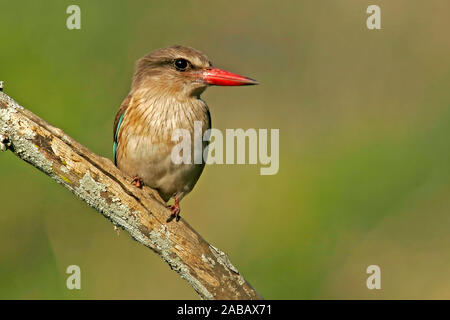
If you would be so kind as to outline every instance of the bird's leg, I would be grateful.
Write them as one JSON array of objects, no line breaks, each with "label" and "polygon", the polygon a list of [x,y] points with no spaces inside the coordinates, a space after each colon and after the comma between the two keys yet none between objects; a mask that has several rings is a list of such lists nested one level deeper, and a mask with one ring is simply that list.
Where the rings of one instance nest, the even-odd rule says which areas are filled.
[{"label": "bird's leg", "polygon": [[133,179],[132,184],[134,184],[136,187],[141,188],[142,188],[144,184],[142,178],[141,178],[137,176]]},{"label": "bird's leg", "polygon": [[175,218],[177,222],[180,220],[180,214],[179,216],[180,210],[179,199],[178,195],[175,195],[174,198],[175,201],[173,205],[169,206],[167,207],[169,207],[171,211],[171,215],[167,220],[167,222],[170,222]]}]

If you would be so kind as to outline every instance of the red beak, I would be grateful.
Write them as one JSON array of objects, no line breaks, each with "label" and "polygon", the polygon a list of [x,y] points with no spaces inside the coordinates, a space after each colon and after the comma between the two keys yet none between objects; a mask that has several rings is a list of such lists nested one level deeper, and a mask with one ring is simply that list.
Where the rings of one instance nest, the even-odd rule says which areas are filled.
[{"label": "red beak", "polygon": [[227,86],[255,85],[259,83],[255,80],[235,74],[229,72],[221,69],[215,68],[209,68],[204,71],[202,75],[205,82],[210,85]]}]

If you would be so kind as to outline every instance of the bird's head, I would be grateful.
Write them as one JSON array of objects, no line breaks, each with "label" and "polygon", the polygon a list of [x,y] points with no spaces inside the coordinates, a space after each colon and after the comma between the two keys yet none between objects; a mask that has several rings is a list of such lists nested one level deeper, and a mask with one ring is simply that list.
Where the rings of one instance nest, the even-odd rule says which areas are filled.
[{"label": "bird's head", "polygon": [[208,58],[202,53],[192,48],[183,46],[176,45],[156,50],[146,55],[137,62],[136,70],[133,82],[133,89],[137,89],[145,87],[158,92],[163,92],[181,99],[192,97],[198,97],[209,85],[231,86],[254,85],[258,83],[255,80],[235,74],[229,72],[218,68],[214,68]]}]

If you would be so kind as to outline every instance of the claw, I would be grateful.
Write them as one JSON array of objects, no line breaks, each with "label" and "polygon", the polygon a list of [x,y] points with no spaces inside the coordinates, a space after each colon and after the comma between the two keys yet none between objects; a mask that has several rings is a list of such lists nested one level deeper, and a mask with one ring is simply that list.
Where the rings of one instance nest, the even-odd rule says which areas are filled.
[{"label": "claw", "polygon": [[167,207],[171,209],[171,213],[170,217],[167,220],[166,222],[171,222],[174,218],[177,222],[179,221],[181,217],[180,216],[180,209],[179,202],[177,197],[175,197],[175,203],[172,205]]},{"label": "claw", "polygon": [[138,177],[135,177],[132,182],[132,185],[133,183],[136,187],[141,188],[142,188],[144,184],[142,178]]}]

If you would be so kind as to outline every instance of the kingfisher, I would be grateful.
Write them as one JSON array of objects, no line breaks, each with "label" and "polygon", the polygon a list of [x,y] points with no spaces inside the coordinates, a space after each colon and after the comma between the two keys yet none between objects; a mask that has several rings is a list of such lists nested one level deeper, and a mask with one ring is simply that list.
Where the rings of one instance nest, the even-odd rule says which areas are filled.
[{"label": "kingfisher", "polygon": [[[173,149],[178,142],[171,139],[175,130],[182,129],[190,133],[193,147],[194,131],[194,122],[201,123],[202,133],[211,128],[211,118],[208,106],[200,96],[208,86],[238,86],[259,84],[255,80],[213,67],[207,56],[195,49],[185,46],[175,45],[153,51],[137,61],[130,91],[122,103],[116,115],[113,130],[113,155],[115,165],[123,172],[133,178],[132,183],[141,189],[144,184],[156,190],[166,203],[173,197],[174,203],[168,206],[171,212],[167,222],[180,219],[180,201],[193,189],[203,170],[205,163],[173,163],[171,155]],[[202,141],[202,155],[209,142]]]}]

